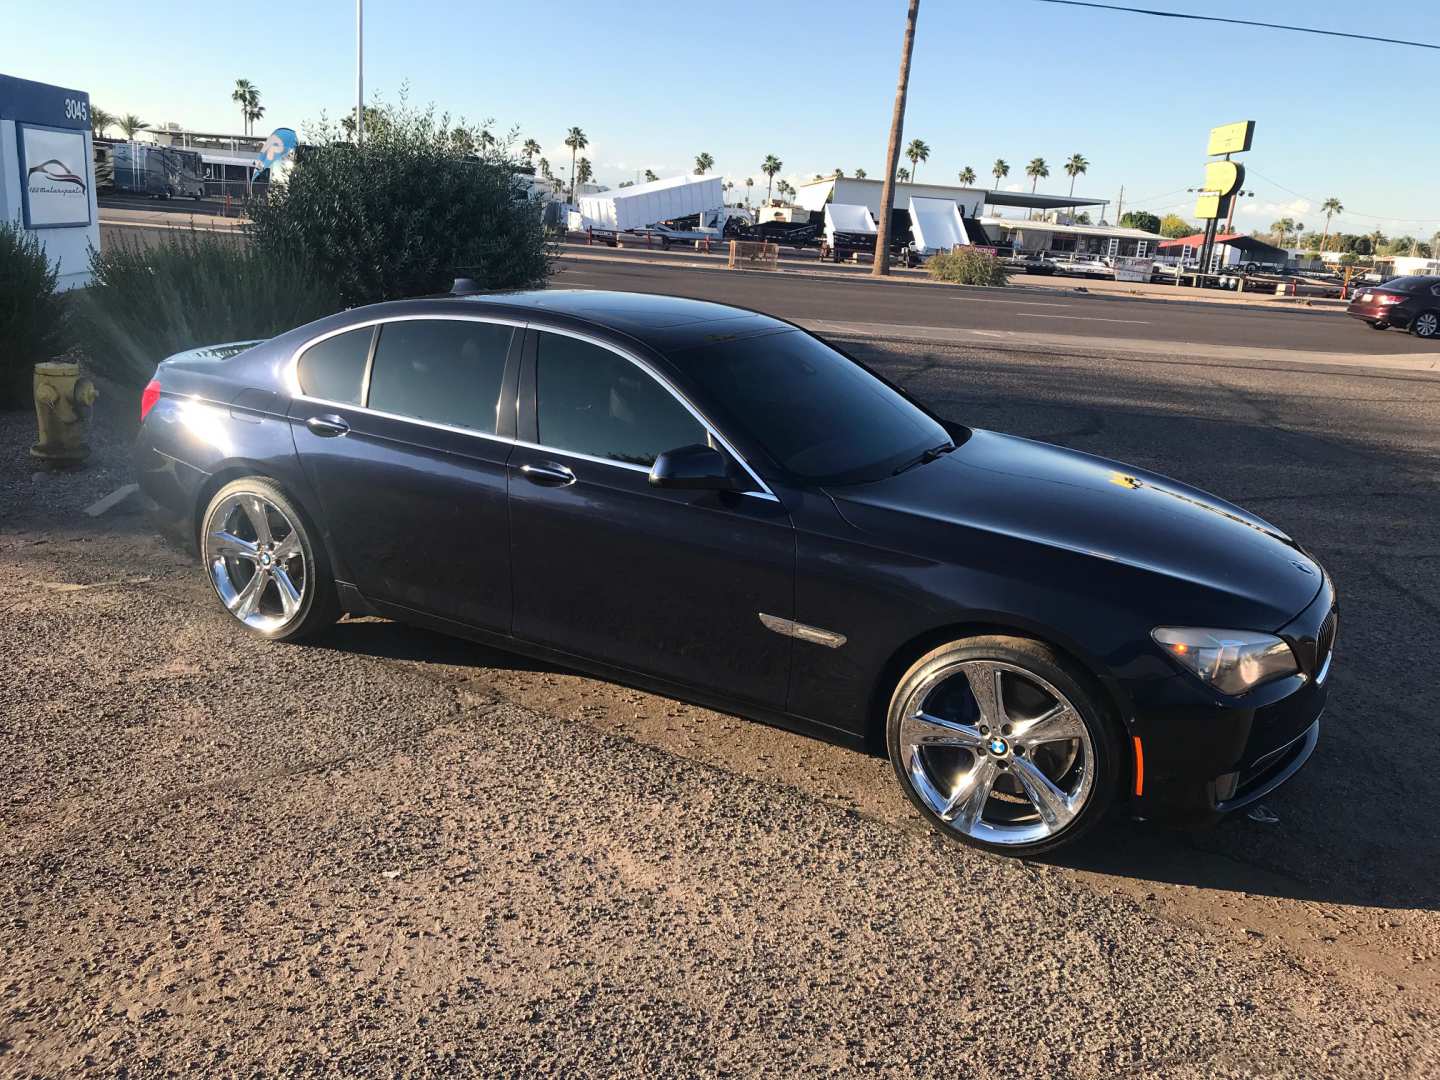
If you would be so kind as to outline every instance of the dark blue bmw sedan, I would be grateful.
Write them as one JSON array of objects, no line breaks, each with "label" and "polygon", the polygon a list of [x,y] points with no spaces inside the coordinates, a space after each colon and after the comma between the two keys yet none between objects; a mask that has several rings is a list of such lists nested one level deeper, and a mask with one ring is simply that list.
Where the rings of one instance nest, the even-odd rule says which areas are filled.
[{"label": "dark blue bmw sedan", "polygon": [[753,312],[684,299],[616,293],[550,291],[395,302],[349,311],[264,341],[196,350],[165,360],[144,393],[136,462],[144,491],[196,547],[223,609],[257,634],[288,641],[320,633],[346,611],[410,621],[888,756],[908,797],[941,833],[996,852],[1037,853],[1075,840],[1118,800],[1138,816],[1199,824],[1258,800],[1297,772],[1316,746],[1336,626],[1336,597],[1325,571],[1282,531],[1243,509],[1173,480],[1079,452],[944,421],[840,351],[791,324]]}]

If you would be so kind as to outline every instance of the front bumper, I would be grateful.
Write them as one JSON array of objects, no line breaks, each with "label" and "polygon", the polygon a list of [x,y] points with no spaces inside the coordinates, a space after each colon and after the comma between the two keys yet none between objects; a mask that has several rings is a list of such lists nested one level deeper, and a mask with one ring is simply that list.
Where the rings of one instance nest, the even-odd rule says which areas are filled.
[{"label": "front bumper", "polygon": [[1279,633],[1292,645],[1302,672],[1264,685],[1239,698],[1191,704],[1185,702],[1198,682],[1181,673],[1165,687],[1153,688],[1150,707],[1141,709],[1134,718],[1130,735],[1138,743],[1131,809],[1137,816],[1183,825],[1205,825],[1268,796],[1304,767],[1316,747],[1327,697],[1338,611],[1328,578],[1314,601]]}]

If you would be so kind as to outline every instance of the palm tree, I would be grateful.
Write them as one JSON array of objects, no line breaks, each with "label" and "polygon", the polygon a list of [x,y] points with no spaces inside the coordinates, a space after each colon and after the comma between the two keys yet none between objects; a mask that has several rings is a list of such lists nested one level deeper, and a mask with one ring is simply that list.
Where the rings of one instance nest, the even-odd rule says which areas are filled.
[{"label": "palm tree", "polygon": [[574,202],[576,177],[576,155],[578,151],[588,146],[588,139],[584,132],[578,127],[571,127],[563,143],[572,150],[572,178],[570,188],[570,201]]},{"label": "palm tree", "polygon": [[253,121],[260,119],[265,114],[265,108],[258,104],[258,93],[257,95],[257,103],[251,105],[246,111],[248,120],[251,121],[250,133],[253,133]]},{"label": "palm tree", "polygon": [[913,139],[905,151],[905,156],[912,162],[912,175],[918,176],[918,164],[927,161],[930,154],[930,149],[924,141],[918,138]]},{"label": "palm tree", "polygon": [[[579,183],[588,183],[593,177],[593,170],[588,158],[581,157],[578,162],[576,176]],[[573,198],[573,189],[572,191],[572,200]]]},{"label": "palm tree", "polygon": [[542,156],[539,159],[537,167],[540,175],[547,179],[553,179],[550,164],[546,158]]},{"label": "palm tree", "polygon": [[1035,157],[1026,167],[1026,175],[1032,178],[1032,194],[1034,193],[1038,184],[1038,179],[1049,177],[1048,165],[1043,158]]},{"label": "palm tree", "polygon": [[973,185],[976,181],[976,174],[971,167],[967,166],[958,173],[958,180],[961,185],[966,186]]},{"label": "palm tree", "polygon": [[695,175],[704,175],[714,164],[714,158],[707,152],[703,152],[695,158]]},{"label": "palm tree", "polygon": [[117,117],[104,109],[92,105],[90,111],[90,119],[93,137],[103,138],[107,129],[117,123]]},{"label": "palm tree", "polygon": [[753,177],[746,176],[745,185],[747,189],[746,196],[746,207],[749,208],[751,201],[751,189],[753,189],[754,181]]},{"label": "palm tree", "polygon": [[1378,228],[1368,235],[1372,248],[1372,252],[1378,254],[1381,247],[1385,245],[1388,241],[1384,233]]},{"label": "palm tree", "polygon": [[127,114],[116,122],[127,140],[133,141],[141,130],[147,127],[146,123],[134,114]]},{"label": "palm tree", "polygon": [[1010,168],[1007,162],[1002,159],[997,159],[992,167],[992,174],[995,179],[995,190],[998,190],[999,182],[1009,174]]},{"label": "palm tree", "polygon": [[542,152],[542,147],[535,139],[529,138],[522,144],[521,151],[525,157],[528,164],[533,164],[534,157]]},{"label": "palm tree", "polygon": [[1069,193],[1073,198],[1073,191],[1076,177],[1087,172],[1089,163],[1081,154],[1077,153],[1071,156],[1065,164],[1064,170],[1070,177],[1070,189]]},{"label": "palm tree", "polygon": [[654,182],[659,179],[658,175],[652,170],[647,168],[644,174],[646,182]]},{"label": "palm tree", "polygon": [[1324,252],[1332,216],[1343,213],[1343,205],[1337,197],[1332,196],[1326,199],[1320,208],[1325,215],[1325,227],[1319,250]]},{"label": "palm tree", "polygon": [[884,169],[872,274],[876,276],[888,276],[890,272],[890,241],[891,219],[894,206],[895,182],[900,153],[912,55],[918,15],[919,0],[909,0],[890,128]]},{"label": "palm tree", "polygon": [[857,168],[854,172],[854,177],[857,179],[865,179],[867,175],[866,171],[862,168]]},{"label": "palm tree", "polygon": [[783,169],[783,163],[772,154],[766,156],[762,164],[761,170],[769,179],[767,183],[767,202],[770,202],[774,176]]},{"label": "palm tree", "polygon": [[236,80],[234,89],[231,96],[232,101],[240,105],[242,113],[242,126],[244,133],[249,134],[248,121],[248,115],[251,104],[258,100],[258,92],[253,84],[247,79],[242,78]]},{"label": "palm tree", "polygon": [[911,174],[909,170],[901,166],[896,172],[896,176],[899,182],[909,182],[911,178]]},{"label": "palm tree", "polygon": [[833,170],[832,176],[835,178],[843,178],[844,174],[843,169],[838,167]]}]

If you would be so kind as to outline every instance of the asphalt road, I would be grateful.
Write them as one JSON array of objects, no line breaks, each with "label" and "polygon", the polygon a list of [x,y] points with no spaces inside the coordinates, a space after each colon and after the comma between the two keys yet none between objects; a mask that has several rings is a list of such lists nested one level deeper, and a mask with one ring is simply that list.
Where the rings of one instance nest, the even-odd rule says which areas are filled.
[{"label": "asphalt road", "polygon": [[1052,1077],[1426,1077],[1440,1074],[1440,844],[1434,643],[1439,638],[1440,384],[1395,373],[1173,358],[1168,362],[854,343],[862,355],[952,418],[1105,453],[1197,483],[1260,512],[1306,541],[1337,578],[1343,613],[1329,709],[1316,757],[1267,807],[1277,821],[1238,820],[1196,836],[1116,819],[1062,861],[1026,863],[980,855],[928,833],[896,788],[887,762],[376,619],[348,621],[312,647],[257,642],[221,613],[193,560],[160,542],[134,514],[88,519],[79,508],[125,479],[122,432],[113,420],[96,432],[97,463],[85,473],[32,479],[28,414],[0,418],[0,1075],[760,1075]]},{"label": "asphalt road", "polygon": [[1422,342],[1400,331],[1377,332],[1339,312],[1309,310],[1273,310],[1237,304],[1199,304],[1127,298],[1048,289],[945,289],[921,284],[879,283],[789,274],[768,274],[562,258],[554,285],[674,294],[740,305],[795,320],[817,320],[1004,333],[1016,331],[1100,339],[1125,339],[1137,343],[1194,344],[1247,350],[1280,349],[1298,352],[1353,352],[1376,356],[1432,352],[1440,360],[1440,344]]}]

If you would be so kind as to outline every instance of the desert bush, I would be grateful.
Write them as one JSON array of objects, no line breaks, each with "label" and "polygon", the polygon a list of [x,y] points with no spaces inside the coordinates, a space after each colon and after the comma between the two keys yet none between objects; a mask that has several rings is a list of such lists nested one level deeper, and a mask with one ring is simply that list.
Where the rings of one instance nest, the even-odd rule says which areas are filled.
[{"label": "desert bush", "polygon": [[965,285],[1000,286],[1007,284],[1007,275],[1002,261],[994,255],[971,248],[962,248],[956,251],[931,256],[925,264],[930,276],[936,280]]},{"label": "desert bush", "polygon": [[308,264],[290,256],[257,248],[238,238],[184,229],[154,246],[122,241],[102,253],[92,253],[91,266],[95,283],[77,300],[77,331],[90,368],[125,387],[138,388],[150,378],[157,362],[172,353],[204,345],[268,337],[336,311],[343,307],[334,284]]},{"label": "desert bush", "polygon": [[59,265],[50,263],[36,235],[10,222],[0,221],[0,407],[20,407],[28,403],[33,365],[52,358],[65,350],[64,307],[56,288]]},{"label": "desert bush", "polygon": [[428,111],[414,111],[402,104],[382,107],[367,121],[364,145],[357,148],[334,129],[308,133],[312,143],[298,154],[287,179],[250,204],[249,236],[265,250],[305,256],[336,284],[346,303],[353,305],[447,291],[456,275],[469,277],[486,290],[539,285],[551,271],[539,199],[531,197],[510,150],[514,139],[502,141]]}]

